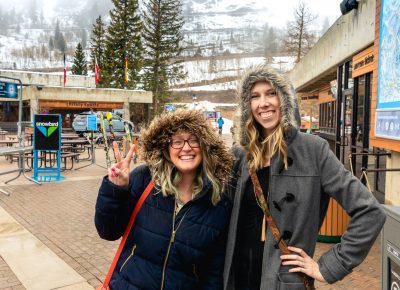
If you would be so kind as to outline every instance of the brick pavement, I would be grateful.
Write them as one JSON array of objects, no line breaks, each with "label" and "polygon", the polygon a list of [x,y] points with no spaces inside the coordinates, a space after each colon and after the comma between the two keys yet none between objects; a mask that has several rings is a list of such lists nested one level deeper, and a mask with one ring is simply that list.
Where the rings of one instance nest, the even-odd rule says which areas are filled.
[{"label": "brick pavement", "polygon": [[[65,174],[70,174],[66,181],[55,183],[44,183],[40,186],[22,180],[16,185],[7,186],[7,190],[12,194],[8,197],[0,193],[0,205],[23,226],[33,234],[84,278],[95,288],[105,276],[119,242],[110,242],[102,240],[98,237],[93,221],[96,196],[101,180],[100,176],[105,173],[104,169],[93,166],[82,172],[77,171]],[[378,239],[364,263],[342,281],[332,285],[317,284],[318,289],[327,290],[341,289],[346,290],[367,288],[372,290],[380,288],[380,244]],[[4,261],[0,257],[0,289],[10,289],[14,290],[25,289]],[[323,244],[319,243],[317,247],[316,256],[318,256],[329,248],[332,244]],[[82,175],[88,175],[84,179]],[[229,142],[229,137],[225,137]]]}]

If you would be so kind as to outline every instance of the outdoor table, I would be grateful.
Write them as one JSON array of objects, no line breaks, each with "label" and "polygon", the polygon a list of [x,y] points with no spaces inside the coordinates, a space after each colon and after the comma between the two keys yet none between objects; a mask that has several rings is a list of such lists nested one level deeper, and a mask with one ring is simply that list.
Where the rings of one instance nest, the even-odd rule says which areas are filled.
[{"label": "outdoor table", "polygon": [[82,137],[77,134],[66,134],[62,133],[61,136],[62,139],[78,139]]},{"label": "outdoor table", "polygon": [[[29,180],[34,182],[38,184],[40,184],[40,183],[32,179],[25,174],[25,168],[24,164],[23,156],[25,152],[29,152],[33,150],[33,146],[29,146],[27,147],[8,147],[0,148],[0,156],[3,155],[8,155],[12,154],[17,153],[21,154],[21,157],[18,163],[18,169],[8,171],[4,172],[1,172],[0,175],[3,175],[15,172],[19,172],[19,174],[15,177],[5,182],[6,184],[11,181],[17,179],[21,174],[21,173]],[[7,195],[9,195],[9,193],[5,191],[0,189],[0,191]]]},{"label": "outdoor table", "polygon": [[78,146],[80,146],[80,147],[79,151],[82,152],[86,151],[85,150],[83,146],[90,143],[89,142],[89,141],[85,139],[79,139],[73,140],[65,139],[61,139],[61,145],[71,145],[72,147],[72,151],[77,152],[78,150]]},{"label": "outdoor table", "polygon": [[0,146],[5,144],[7,147],[11,147],[15,144],[17,144],[20,142],[17,140],[0,140]]}]

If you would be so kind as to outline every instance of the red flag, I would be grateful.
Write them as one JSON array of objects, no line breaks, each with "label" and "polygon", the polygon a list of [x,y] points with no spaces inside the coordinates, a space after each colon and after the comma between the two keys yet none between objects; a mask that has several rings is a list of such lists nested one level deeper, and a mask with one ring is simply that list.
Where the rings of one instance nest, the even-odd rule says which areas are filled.
[{"label": "red flag", "polygon": [[67,73],[66,68],[66,57],[64,52],[64,87],[66,84],[66,78],[67,76],[66,71]]},{"label": "red flag", "polygon": [[95,56],[95,82],[96,86],[98,85],[100,77],[100,73],[99,66],[97,62],[97,58]]}]

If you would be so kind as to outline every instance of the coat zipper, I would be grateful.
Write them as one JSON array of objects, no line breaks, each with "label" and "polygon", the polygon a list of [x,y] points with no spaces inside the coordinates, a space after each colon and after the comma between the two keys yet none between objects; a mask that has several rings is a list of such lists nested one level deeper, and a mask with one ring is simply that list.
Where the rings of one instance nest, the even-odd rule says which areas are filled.
[{"label": "coat zipper", "polygon": [[123,263],[120,268],[120,271],[118,272],[122,272],[122,271],[127,262],[134,256],[136,248],[136,244],[135,244],[132,249],[131,253],[126,259]]},{"label": "coat zipper", "polygon": [[173,215],[172,230],[171,236],[168,247],[166,256],[165,258],[163,267],[161,285],[160,290],[163,290],[164,286],[165,274],[166,267],[168,260],[171,248],[175,240],[175,236],[177,231],[182,223],[182,222],[187,214],[189,212],[190,208],[187,210],[186,211],[183,216],[176,228],[175,230],[176,209],[176,200],[175,202],[175,206]]},{"label": "coat zipper", "polygon": [[197,280],[199,280],[199,277],[196,270],[196,265],[195,264],[191,264],[193,265],[193,273]]}]

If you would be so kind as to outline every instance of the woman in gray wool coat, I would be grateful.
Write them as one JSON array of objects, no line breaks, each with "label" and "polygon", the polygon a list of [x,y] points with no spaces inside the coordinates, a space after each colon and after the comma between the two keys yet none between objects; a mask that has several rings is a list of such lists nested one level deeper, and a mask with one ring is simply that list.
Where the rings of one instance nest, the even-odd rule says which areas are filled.
[{"label": "woman in gray wool coat", "polygon": [[[326,141],[314,135],[301,133],[298,128],[299,116],[296,96],[291,84],[284,75],[267,66],[258,66],[249,70],[243,77],[239,91],[241,115],[239,138],[242,146],[234,148],[236,159],[230,196],[234,203],[229,230],[224,273],[224,289],[230,290],[305,289],[312,289],[314,280],[331,283],[341,280],[363,261],[384,224],[385,214],[377,201],[362,183],[348,171],[344,167],[330,149]],[[351,218],[349,225],[340,242],[322,255],[318,261],[313,260],[318,233],[326,213],[330,196],[338,201]],[[288,246],[289,254],[283,254],[268,224],[268,215],[264,215],[266,204],[279,232],[279,240],[285,241]],[[255,190],[253,184],[255,176],[259,181],[262,192]]]}]

